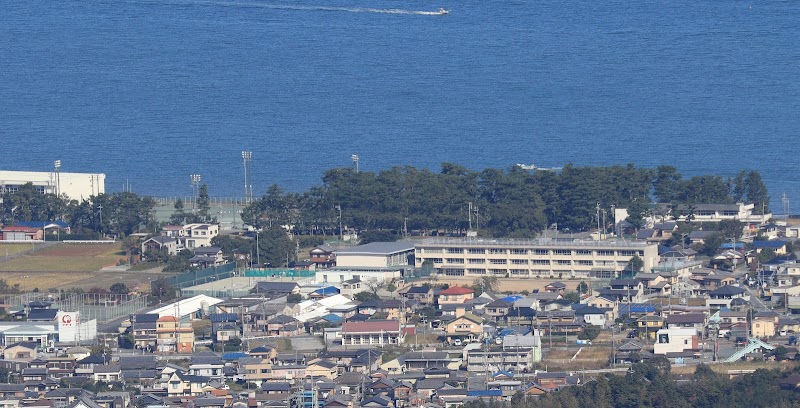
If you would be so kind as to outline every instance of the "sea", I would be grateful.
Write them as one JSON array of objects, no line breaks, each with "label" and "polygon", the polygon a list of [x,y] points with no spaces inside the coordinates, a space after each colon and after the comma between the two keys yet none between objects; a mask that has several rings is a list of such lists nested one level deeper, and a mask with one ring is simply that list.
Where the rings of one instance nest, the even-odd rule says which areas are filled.
[{"label": "sea", "polygon": [[242,150],[251,151],[253,190],[258,197],[273,183],[289,191],[303,191],[320,184],[325,169],[353,166],[352,155],[358,155],[360,171],[375,171],[405,164],[438,171],[441,162],[455,162],[472,169],[507,168],[517,163],[541,166],[633,164],[640,166],[674,165],[685,175],[714,174],[732,178],[741,168],[760,171],[771,193],[773,213],[800,212],[800,2],[793,0],[654,0],[635,2],[615,0],[242,0],[231,1],[135,0],[0,1],[0,170],[51,171],[54,160],[62,160],[61,172],[105,172],[107,191],[129,190],[155,196],[189,195],[191,174],[199,174],[213,196],[243,196]]}]

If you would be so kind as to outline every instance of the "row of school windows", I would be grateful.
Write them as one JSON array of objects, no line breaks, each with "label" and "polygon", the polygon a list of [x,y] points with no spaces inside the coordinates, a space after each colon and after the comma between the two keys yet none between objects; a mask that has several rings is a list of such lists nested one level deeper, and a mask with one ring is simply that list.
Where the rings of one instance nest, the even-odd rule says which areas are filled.
[{"label": "row of school windows", "polygon": [[543,265],[547,266],[552,265],[567,266],[571,265],[586,266],[608,266],[623,265],[625,262],[607,261],[579,260],[516,260],[494,259],[489,260],[481,259],[445,258],[427,258],[434,264],[472,265],[482,265],[486,264],[497,265]]},{"label": "row of school windows", "polygon": [[441,248],[423,248],[418,256],[422,254],[435,254],[439,253],[456,254],[468,254],[483,255],[487,254],[498,255],[526,255],[549,256],[618,256],[623,257],[644,256],[644,250],[600,250],[580,249],[576,250],[568,249],[520,249],[516,248],[508,249],[501,249],[497,248],[483,249],[467,248],[466,250],[462,248],[447,248],[446,250]]}]

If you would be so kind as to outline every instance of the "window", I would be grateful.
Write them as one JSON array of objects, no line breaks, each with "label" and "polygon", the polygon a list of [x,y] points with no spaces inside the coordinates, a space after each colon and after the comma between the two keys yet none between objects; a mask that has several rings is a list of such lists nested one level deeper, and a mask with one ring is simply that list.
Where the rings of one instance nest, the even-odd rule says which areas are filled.
[{"label": "window", "polygon": [[464,250],[461,248],[447,248],[447,253],[452,254],[460,254],[464,253]]},{"label": "window", "polygon": [[474,259],[468,259],[468,263],[471,264],[484,264],[486,263],[485,259],[476,259],[472,258]]},{"label": "window", "polygon": [[571,265],[572,263],[572,261],[570,260],[557,260],[557,265]]},{"label": "window", "polygon": [[483,248],[470,248],[466,251],[470,254],[485,254],[486,252],[487,251]]},{"label": "window", "polygon": [[491,264],[496,265],[502,265],[507,264],[507,260],[505,259],[491,259],[490,262]]},{"label": "window", "polygon": [[525,249],[514,248],[510,250],[510,253],[516,255],[525,255],[529,252],[527,251],[529,250]]},{"label": "window", "polygon": [[517,265],[526,265],[528,264],[528,260],[524,260],[514,259],[511,262],[512,264]]},{"label": "window", "polygon": [[507,254],[507,250],[504,248],[491,248],[489,251],[490,254]]},{"label": "window", "polygon": [[596,252],[598,256],[614,256],[614,251],[612,250],[600,250]]},{"label": "window", "polygon": [[560,249],[556,249],[558,250],[554,250],[554,255],[563,256],[570,256],[572,255],[572,251],[570,250]]},{"label": "window", "polygon": [[538,265],[550,265],[550,261],[548,260],[533,260],[533,264]]},{"label": "window", "polygon": [[550,253],[551,252],[547,249],[535,249],[534,252],[535,255],[546,256],[548,256]]},{"label": "window", "polygon": [[587,256],[591,256],[592,255],[592,251],[590,250],[576,250],[577,255]]},{"label": "window", "polygon": [[447,263],[452,264],[462,264],[464,263],[464,259],[460,258],[447,258]]},{"label": "window", "polygon": [[589,260],[578,260],[577,263],[578,265],[587,266],[593,266],[593,261]]},{"label": "window", "polygon": [[436,264],[440,264],[443,263],[443,258],[429,258],[426,260],[428,260],[432,263]]}]

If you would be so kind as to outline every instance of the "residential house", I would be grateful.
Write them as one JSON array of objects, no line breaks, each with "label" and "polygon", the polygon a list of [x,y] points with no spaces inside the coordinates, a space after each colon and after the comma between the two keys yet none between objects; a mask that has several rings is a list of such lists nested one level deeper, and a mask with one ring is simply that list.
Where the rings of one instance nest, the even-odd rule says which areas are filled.
[{"label": "residential house", "polygon": [[165,316],[157,319],[156,337],[157,335],[156,348],[157,352],[162,353],[192,353],[194,346],[194,333],[192,327],[183,327],[175,316]]},{"label": "residential house", "polygon": [[34,342],[16,342],[18,343],[9,344],[3,351],[3,358],[6,360],[12,360],[29,362],[38,358],[38,350],[39,344]]},{"label": "residential house", "polygon": [[445,323],[445,331],[448,341],[452,341],[456,339],[469,340],[482,338],[483,334],[483,325],[484,319],[470,313],[463,313],[464,314],[455,317]]},{"label": "residential house", "polygon": [[278,315],[267,321],[267,330],[266,328],[267,335],[272,336],[282,337],[298,335],[303,331],[301,329],[302,325],[298,320],[293,317],[284,315]]},{"label": "residential house", "polygon": [[750,298],[745,289],[730,285],[726,285],[713,290],[708,293],[709,298],[706,301],[709,308],[714,309],[731,308],[731,302],[736,299],[743,299],[749,301]]},{"label": "residential house", "polygon": [[328,269],[336,266],[336,255],[333,248],[327,245],[321,245],[314,248],[310,251],[310,262],[315,264],[316,269]]},{"label": "residential house", "polygon": [[666,322],[666,318],[661,316],[651,315],[646,315],[638,318],[637,321],[637,325],[639,332],[639,336],[645,338],[649,340],[654,340],[656,336],[657,331],[665,327]]},{"label": "residential house", "polygon": [[343,345],[381,345],[402,344],[404,340],[404,335],[401,329],[400,322],[396,320],[369,320],[362,322],[353,322],[351,321],[343,323],[341,332]]},{"label": "residential house", "polygon": [[754,251],[758,254],[765,250],[772,250],[775,255],[783,255],[787,254],[787,242],[778,240],[763,241],[753,240],[753,247]]},{"label": "residential house", "polygon": [[543,388],[549,390],[557,390],[569,386],[580,384],[579,376],[563,372],[540,372],[536,374],[536,382]]},{"label": "residential house", "polygon": [[764,338],[774,337],[776,333],[776,329],[779,319],[779,315],[772,311],[765,311],[754,314],[751,329],[753,337]]},{"label": "residential house", "polygon": [[173,256],[177,255],[179,251],[184,248],[176,238],[161,235],[152,237],[141,243],[141,252],[143,259],[147,260],[152,258],[156,258],[164,249],[168,255]]},{"label": "residential house", "polygon": [[561,282],[553,282],[545,286],[545,291],[551,293],[557,293],[563,295],[567,289],[567,285]]},{"label": "residential house", "polygon": [[666,325],[668,329],[681,328],[694,328],[698,333],[702,333],[708,321],[706,315],[701,313],[685,313],[683,314],[671,314],[666,317]]},{"label": "residential house", "polygon": [[354,295],[361,292],[365,290],[364,284],[360,278],[354,278],[341,282],[341,288],[340,293],[346,296],[353,298]]},{"label": "residential house", "polygon": [[644,288],[643,283],[635,279],[612,279],[608,288],[598,290],[596,294],[600,296],[615,300],[619,302],[634,303],[643,301]]},{"label": "residential house", "polygon": [[167,382],[167,395],[171,397],[174,396],[198,396],[204,393],[204,387],[206,387],[209,381],[208,377],[197,376],[184,373],[180,371],[175,371],[170,377]]},{"label": "residential house", "polygon": [[699,337],[696,328],[669,328],[667,329],[662,329],[657,332],[657,341],[654,347],[654,354],[661,355],[665,355],[669,353],[682,352],[688,350],[698,350],[698,341]]},{"label": "residential house", "polygon": [[188,260],[192,266],[206,268],[218,266],[223,264],[226,262],[223,255],[221,248],[212,246],[194,247],[194,256]]},{"label": "residential house", "polygon": [[421,304],[429,305],[433,303],[433,292],[430,286],[426,285],[420,286],[413,286],[413,285],[402,289],[397,293],[409,300],[413,300]]},{"label": "residential house", "polygon": [[575,314],[576,318],[580,320],[589,325],[604,327],[606,326],[606,312],[594,306],[580,305],[581,306],[575,309]]},{"label": "residential house", "polygon": [[484,314],[489,317],[497,321],[499,317],[507,315],[509,310],[512,308],[513,303],[502,299],[498,299],[484,306]]},{"label": "residential house", "polygon": [[122,377],[122,371],[120,365],[95,365],[93,371],[92,376],[95,382],[102,381],[107,383],[121,381]]},{"label": "residential house", "polygon": [[635,363],[640,361],[642,357],[643,344],[636,340],[623,341],[622,345],[618,347],[615,354],[616,362],[619,363],[626,362]]},{"label": "residential house", "polygon": [[456,285],[440,291],[436,294],[437,298],[437,304],[440,306],[450,304],[462,304],[474,298],[474,291],[471,289],[462,287]]}]

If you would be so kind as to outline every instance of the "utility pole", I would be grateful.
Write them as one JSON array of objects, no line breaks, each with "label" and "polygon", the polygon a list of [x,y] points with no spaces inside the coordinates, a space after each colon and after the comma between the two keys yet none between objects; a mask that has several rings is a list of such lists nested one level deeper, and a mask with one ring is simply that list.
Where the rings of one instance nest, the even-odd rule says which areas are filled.
[{"label": "utility pole", "polygon": [[99,227],[99,231],[102,237],[102,209],[103,207],[101,203],[99,206],[98,204],[99,216],[100,223]]},{"label": "utility pole", "polygon": [[337,209],[339,213],[338,217],[339,225],[340,241],[343,241],[343,237],[342,220],[342,210],[341,205],[336,205],[335,209]]}]

